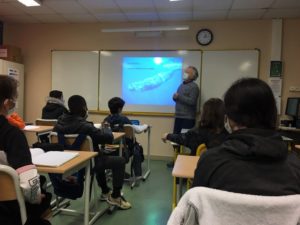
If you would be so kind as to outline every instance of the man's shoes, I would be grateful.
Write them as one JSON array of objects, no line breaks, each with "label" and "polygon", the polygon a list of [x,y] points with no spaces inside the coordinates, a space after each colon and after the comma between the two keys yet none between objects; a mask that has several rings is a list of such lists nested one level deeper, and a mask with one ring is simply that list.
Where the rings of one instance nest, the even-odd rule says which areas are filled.
[{"label": "man's shoes", "polygon": [[102,193],[100,196],[100,200],[103,201],[107,201],[112,192],[110,189],[109,192],[105,193]]},{"label": "man's shoes", "polygon": [[174,161],[172,161],[166,164],[168,168],[173,168],[174,166]]},{"label": "man's shoes", "polygon": [[117,198],[113,198],[110,194],[107,200],[107,201],[110,205],[114,205],[121,209],[125,210],[131,208],[131,204],[125,200],[126,199],[122,196],[121,196]]}]

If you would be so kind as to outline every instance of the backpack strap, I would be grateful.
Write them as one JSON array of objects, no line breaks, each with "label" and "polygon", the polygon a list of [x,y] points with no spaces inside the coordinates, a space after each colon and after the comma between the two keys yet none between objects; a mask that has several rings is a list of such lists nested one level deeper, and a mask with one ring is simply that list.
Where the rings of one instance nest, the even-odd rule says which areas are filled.
[{"label": "backpack strap", "polygon": [[65,139],[65,137],[63,133],[58,133],[58,143],[64,146],[65,149],[74,150],[80,150],[80,148],[86,138],[87,135],[85,134],[80,134],[75,138],[74,142],[70,145],[66,144]]}]

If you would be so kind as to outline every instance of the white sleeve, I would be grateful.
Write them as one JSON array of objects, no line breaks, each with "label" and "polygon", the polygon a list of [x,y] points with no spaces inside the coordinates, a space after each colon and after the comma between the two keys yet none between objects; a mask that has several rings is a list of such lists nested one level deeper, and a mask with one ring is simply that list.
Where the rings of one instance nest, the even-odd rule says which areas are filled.
[{"label": "white sleeve", "polygon": [[34,204],[36,204],[40,203],[41,199],[41,193],[39,175],[35,166],[33,165],[27,165],[15,170],[18,172],[20,180],[20,185],[23,192],[24,197],[27,202]]}]

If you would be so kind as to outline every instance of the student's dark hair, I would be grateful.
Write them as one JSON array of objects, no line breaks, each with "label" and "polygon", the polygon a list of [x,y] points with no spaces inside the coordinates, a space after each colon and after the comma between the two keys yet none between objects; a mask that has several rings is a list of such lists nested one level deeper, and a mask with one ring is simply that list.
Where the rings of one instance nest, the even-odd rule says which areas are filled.
[{"label": "student's dark hair", "polygon": [[17,88],[18,84],[17,80],[11,77],[4,75],[0,75],[0,105],[2,105],[6,98],[7,99],[13,99],[17,98]]},{"label": "student's dark hair", "polygon": [[194,77],[195,75],[194,80],[196,80],[198,78],[199,74],[198,73],[198,69],[197,71],[196,67],[192,66],[188,66],[194,71]]},{"label": "student's dark hair", "polygon": [[62,91],[57,90],[53,90],[49,92],[49,97],[57,98],[61,98],[63,94]]},{"label": "student's dark hair", "polygon": [[118,97],[115,97],[111,98],[108,102],[108,106],[110,110],[111,114],[115,114],[119,113],[119,109],[123,109],[124,105],[125,105],[125,101],[122,99]]},{"label": "student's dark hair", "polygon": [[201,118],[200,120],[199,127],[211,129],[212,131],[217,133],[218,132],[224,128],[224,119],[225,111],[224,104],[222,100],[218,98],[211,98],[205,102],[202,109]]},{"label": "student's dark hair", "polygon": [[276,125],[277,116],[277,112],[275,100],[272,91],[268,85],[268,84],[261,80],[254,78],[245,78],[235,81],[230,88],[226,91],[224,98],[226,113],[228,117],[239,125],[248,127],[249,128],[260,128],[275,129]]},{"label": "student's dark hair", "polygon": [[85,116],[87,108],[87,105],[85,100],[82,96],[78,95],[74,95],[70,97],[68,101],[68,105],[70,113],[76,115],[81,116]]}]

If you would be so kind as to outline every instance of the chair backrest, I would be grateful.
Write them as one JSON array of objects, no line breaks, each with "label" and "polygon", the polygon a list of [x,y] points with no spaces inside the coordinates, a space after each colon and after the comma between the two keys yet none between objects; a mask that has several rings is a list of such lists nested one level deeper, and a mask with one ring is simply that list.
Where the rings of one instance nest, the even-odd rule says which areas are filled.
[{"label": "chair backrest", "polygon": [[39,119],[36,119],[35,123],[36,125],[47,126],[53,126],[57,123],[57,119],[43,119],[37,118]]},{"label": "chair backrest", "polygon": [[22,191],[20,185],[19,181],[19,177],[17,173],[14,169],[9,166],[5,165],[0,165],[0,201],[6,201],[17,200],[19,204],[21,218],[22,224],[25,224],[27,217],[25,203]]},{"label": "chair backrest", "polygon": [[235,193],[202,187],[195,187],[186,192],[173,212],[168,221],[168,225],[207,224],[221,225],[226,224],[269,225],[295,225],[300,223],[300,195],[276,196],[263,196],[243,194]]},{"label": "chair backrest", "polygon": [[[86,136],[86,138],[81,145],[80,150],[85,151],[94,151],[93,144],[92,140],[90,136]],[[72,145],[77,137],[78,137],[78,134],[66,134],[64,135],[65,139],[65,143],[68,145]],[[51,132],[50,135],[50,143],[58,143],[58,134],[55,132]]]},{"label": "chair backrest", "polygon": [[205,144],[200,144],[197,148],[196,152],[196,156],[201,156],[207,149]]},{"label": "chair backrest", "polygon": [[135,140],[135,131],[132,125],[128,124],[124,124],[124,127],[125,137],[131,139],[131,140]]}]

